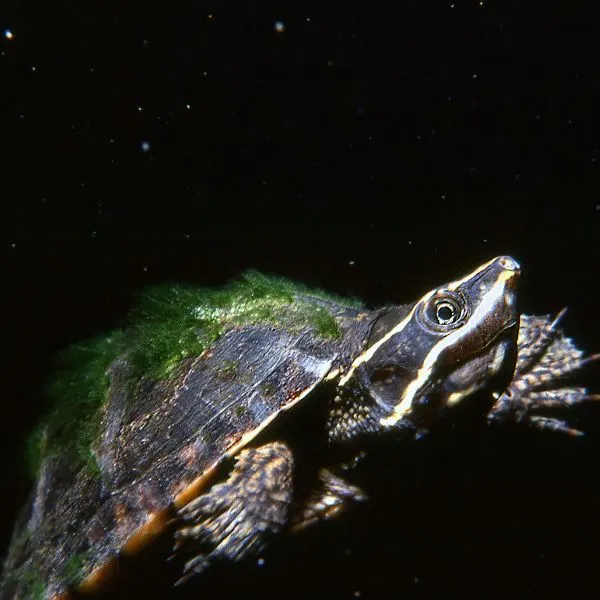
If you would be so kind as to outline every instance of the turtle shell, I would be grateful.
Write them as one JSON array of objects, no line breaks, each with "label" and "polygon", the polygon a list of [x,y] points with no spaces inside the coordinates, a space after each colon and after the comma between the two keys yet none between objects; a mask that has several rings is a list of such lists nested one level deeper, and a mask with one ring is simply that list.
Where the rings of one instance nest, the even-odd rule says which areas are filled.
[{"label": "turtle shell", "polygon": [[[95,411],[76,427],[89,433],[61,451],[54,449],[49,438],[73,429],[72,419],[51,422],[39,430],[35,443],[43,446],[34,490],[16,528],[6,561],[2,598],[67,598],[71,587],[89,591],[101,587],[120,553],[135,554],[164,530],[175,511],[206,490],[220,465],[245,447],[283,412],[307,397],[338,365],[349,362],[360,350],[369,319],[359,309],[338,304],[322,296],[306,296],[286,283],[246,275],[243,287],[230,289],[229,297],[204,295],[182,306],[182,293],[151,296],[150,304],[163,306],[161,314],[137,320],[121,338],[117,354],[106,371],[80,371],[80,377],[106,377],[107,386]],[[140,373],[138,352],[159,345],[153,323],[164,323],[169,310],[187,314],[187,326],[177,334],[191,336],[192,349],[177,361],[168,352],[158,375],[147,360]],[[217,306],[220,319],[211,321],[205,315]],[[200,348],[196,342],[210,331],[210,339]],[[86,457],[70,451],[86,449]],[[79,394],[78,379],[70,381]],[[82,418],[80,407],[72,410]],[[90,441],[87,449],[81,439]]]}]

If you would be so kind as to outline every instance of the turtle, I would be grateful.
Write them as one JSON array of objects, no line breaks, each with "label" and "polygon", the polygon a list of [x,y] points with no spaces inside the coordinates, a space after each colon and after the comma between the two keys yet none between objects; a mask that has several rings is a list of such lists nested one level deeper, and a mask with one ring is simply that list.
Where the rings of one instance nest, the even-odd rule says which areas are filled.
[{"label": "turtle", "polygon": [[30,498],[18,518],[5,562],[0,599],[60,600],[101,590],[113,580],[120,561],[152,545],[160,537],[169,534],[175,556],[183,557],[179,585],[218,563],[234,563],[256,555],[275,538],[334,517],[367,496],[350,478],[369,439],[422,439],[441,416],[461,415],[464,408],[484,422],[515,422],[577,435],[582,433],[557,418],[542,415],[543,409],[580,403],[592,397],[585,388],[567,385],[563,378],[598,356],[586,357],[560,329],[559,317],[519,315],[517,297],[520,265],[510,256],[498,256],[453,282],[435,287],[408,304],[367,309],[359,301],[344,299],[282,279],[252,272],[219,290],[167,284],[143,292],[124,327],[69,349],[49,390],[57,403],[29,438],[30,469],[34,482]]}]

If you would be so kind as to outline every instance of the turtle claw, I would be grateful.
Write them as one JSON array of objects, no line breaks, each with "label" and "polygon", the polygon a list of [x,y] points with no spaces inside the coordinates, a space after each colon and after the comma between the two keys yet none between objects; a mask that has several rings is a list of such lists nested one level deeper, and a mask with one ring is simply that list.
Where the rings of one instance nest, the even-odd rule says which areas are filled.
[{"label": "turtle claw", "polygon": [[562,320],[567,312],[568,308],[569,307],[563,307],[555,317],[549,327],[550,330],[555,330]]},{"label": "turtle claw", "polygon": [[[569,407],[585,402],[589,402],[600,401],[600,394],[589,394],[582,390],[572,394],[567,398],[565,398],[560,401],[561,405],[565,407]],[[573,392],[579,389],[577,388],[565,388],[565,391],[569,390]]]},{"label": "turtle claw", "polygon": [[182,585],[195,575],[200,574],[205,568],[209,566],[210,562],[205,555],[200,555],[185,563],[184,568],[184,573],[174,584],[175,587],[178,587]]},{"label": "turtle claw", "polygon": [[585,435],[585,432],[575,428],[569,427],[565,421],[549,417],[537,416],[531,416],[529,422],[530,425],[536,429],[553,431],[561,433],[574,437],[581,437]]},{"label": "turtle claw", "polygon": [[582,359],[581,363],[581,367],[582,366],[600,359],[600,353],[596,353],[596,354],[591,355]]}]

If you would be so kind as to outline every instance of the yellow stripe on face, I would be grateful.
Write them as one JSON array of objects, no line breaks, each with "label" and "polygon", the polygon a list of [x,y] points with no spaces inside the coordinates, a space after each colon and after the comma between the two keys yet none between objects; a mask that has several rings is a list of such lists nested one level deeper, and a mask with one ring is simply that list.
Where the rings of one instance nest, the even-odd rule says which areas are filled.
[{"label": "yellow stripe on face", "polygon": [[493,263],[497,260],[497,256],[486,263],[485,263],[466,276],[458,280],[448,284],[445,288],[449,290],[454,291],[459,287],[468,281],[476,277],[477,275],[485,270]]},{"label": "yellow stripe on face", "polygon": [[347,373],[340,379],[339,386],[341,387],[345,385],[352,376],[355,370],[362,364],[370,360],[377,350],[392,337],[402,332],[411,320],[418,306],[422,303],[427,301],[437,290],[430,291],[421,298],[410,311],[407,316],[384,336],[355,359]]},{"label": "yellow stripe on face", "polygon": [[519,270],[520,268],[519,264],[512,258],[505,256],[500,256],[492,259],[478,268],[468,275],[458,280],[447,285],[446,289],[454,291],[466,282],[476,277],[480,273],[487,269],[490,265],[497,261],[499,261],[502,267],[508,271],[515,272]]},{"label": "yellow stripe on face", "polygon": [[[438,291],[432,290],[427,293],[418,301],[405,318],[382,338],[366,350],[354,360],[348,372],[340,379],[339,386],[342,387],[350,380],[357,367],[371,359],[380,346],[386,343],[392,337],[397,334],[402,332],[413,317],[415,311],[420,304],[425,302]],[[450,284],[444,287],[453,291],[482,272],[502,257],[496,257],[482,265],[464,277]],[[519,267],[513,259],[505,265],[508,270],[518,270]]]},{"label": "yellow stripe on face", "polygon": [[[461,327],[452,332],[435,344],[423,361],[422,367],[418,370],[416,378],[408,384],[403,393],[401,400],[390,415],[380,420],[381,425],[388,427],[394,426],[410,411],[414,399],[419,390],[424,386],[429,379],[437,363],[440,354],[447,348],[457,344],[479,327],[492,308],[505,293],[506,282],[513,278],[515,271],[506,270],[501,272],[493,285],[485,295],[468,321]],[[455,288],[472,278],[493,262],[493,260],[475,271],[469,276],[459,281]]]}]

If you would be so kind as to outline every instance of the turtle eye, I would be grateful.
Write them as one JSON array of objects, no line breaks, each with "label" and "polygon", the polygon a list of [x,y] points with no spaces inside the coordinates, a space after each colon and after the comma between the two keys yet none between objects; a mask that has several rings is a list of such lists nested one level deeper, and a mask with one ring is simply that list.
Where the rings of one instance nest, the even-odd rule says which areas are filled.
[{"label": "turtle eye", "polygon": [[439,302],[435,308],[436,314],[436,319],[440,325],[450,325],[458,319],[459,315],[458,307],[454,303],[447,300]]},{"label": "turtle eye", "polygon": [[459,326],[464,320],[467,312],[466,308],[466,304],[462,297],[453,292],[447,291],[442,291],[432,297],[422,308],[420,312],[422,321],[427,325],[439,331],[445,331]]}]

